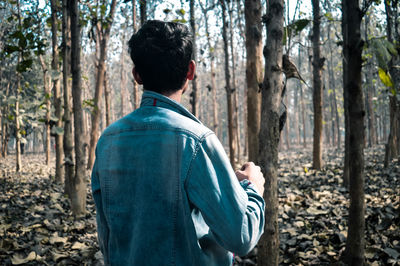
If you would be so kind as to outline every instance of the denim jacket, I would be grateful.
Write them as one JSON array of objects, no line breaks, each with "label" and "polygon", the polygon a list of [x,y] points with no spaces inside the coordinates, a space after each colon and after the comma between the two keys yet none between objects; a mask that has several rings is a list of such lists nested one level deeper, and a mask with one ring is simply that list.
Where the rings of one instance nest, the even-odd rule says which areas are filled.
[{"label": "denim jacket", "polygon": [[96,150],[96,159],[92,173],[92,191],[96,207],[99,243],[106,265],[133,265],[137,266],[156,265],[202,266],[225,265],[232,265],[234,254],[243,255],[249,252],[255,246],[263,232],[264,220],[264,200],[256,191],[254,185],[246,180],[239,183],[222,146],[213,132],[207,128],[195,117],[179,103],[155,92],[144,91],[140,108],[114,123],[105,130],[98,142]]}]

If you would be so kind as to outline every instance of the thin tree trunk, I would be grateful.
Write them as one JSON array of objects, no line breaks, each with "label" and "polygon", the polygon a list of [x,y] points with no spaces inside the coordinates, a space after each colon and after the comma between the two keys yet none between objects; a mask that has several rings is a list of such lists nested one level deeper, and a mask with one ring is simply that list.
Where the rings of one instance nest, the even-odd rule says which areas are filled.
[{"label": "thin tree trunk", "polygon": [[[392,159],[396,158],[400,153],[400,108],[400,101],[396,98],[398,97],[394,94],[389,96],[390,123],[389,126],[390,129],[385,151],[385,157],[384,164],[386,168]],[[399,25],[398,18],[398,1],[394,1],[392,2],[385,2],[385,6],[387,19],[387,32],[389,42],[394,43],[400,41]],[[400,58],[397,54],[397,56],[393,56],[389,64],[389,71],[392,78],[393,83],[394,87],[394,91],[398,91],[400,84],[400,69],[397,67],[400,63]],[[399,47],[396,51],[400,52]]]},{"label": "thin tree trunk", "polygon": [[[299,84],[300,102],[300,109],[299,118],[301,115],[301,120],[303,135],[303,147],[306,148],[306,127],[305,114],[305,110],[304,101],[302,84],[300,82]],[[298,69],[301,70],[302,59],[301,58],[301,50],[299,45]],[[299,129],[300,131],[300,126]],[[300,121],[300,118],[299,119]]]},{"label": "thin tree trunk", "polygon": [[90,136],[89,156],[88,160],[87,169],[92,169],[94,163],[95,157],[95,149],[99,136],[99,129],[101,100],[103,95],[104,85],[104,77],[106,69],[106,65],[105,62],[107,54],[107,44],[109,37],[114,15],[115,9],[117,2],[116,0],[112,0],[110,8],[110,12],[107,19],[107,24],[106,28],[102,23],[97,29],[97,34],[99,34],[100,46],[100,54],[97,67],[96,82],[95,87],[94,108],[92,114],[92,124]]},{"label": "thin tree trunk", "polygon": [[140,7],[140,21],[142,27],[143,25],[147,20],[147,0],[141,0],[139,1]]},{"label": "thin tree trunk", "polygon": [[[126,76],[124,64],[125,60],[124,61],[125,55],[124,50],[121,51],[120,62],[120,88],[121,102],[120,117],[121,117],[125,116],[126,112],[124,111],[126,110],[125,105],[125,99],[129,98],[127,96],[126,80]],[[124,31],[122,34],[122,42],[124,45],[125,41],[125,37],[126,35]],[[134,102],[135,108],[136,109],[137,107],[135,103],[137,102]],[[135,81],[134,83],[134,87],[136,85]],[[135,87],[134,90],[135,92]]]},{"label": "thin tree trunk", "polygon": [[207,43],[209,51],[210,57],[210,75],[211,83],[212,99],[212,103],[213,125],[213,129],[214,133],[218,136],[218,112],[217,93],[216,79],[215,64],[215,52],[214,54],[215,49],[212,45],[211,42],[211,38],[210,34],[209,27],[207,12],[207,7],[204,8],[200,1],[200,6],[201,6],[205,21],[205,28],[207,39]]},{"label": "thin tree trunk", "polygon": [[[140,104],[139,93],[139,87],[135,79],[134,78],[132,79],[133,85],[133,108],[135,109],[139,108]],[[133,8],[132,10],[133,14],[133,28],[135,34],[137,31],[137,24],[136,22],[137,18],[136,0],[132,0],[132,4]],[[143,26],[144,23],[146,19],[146,11],[145,5],[144,8],[142,6],[142,1],[140,1],[140,13],[141,25]],[[146,2],[143,4],[146,5]]]},{"label": "thin tree trunk", "polygon": [[259,84],[261,84],[263,76],[262,69],[262,32],[261,15],[262,9],[260,0],[245,0],[245,7],[246,33],[246,50],[247,54],[246,65],[247,102],[247,129],[249,161],[258,161],[258,156],[259,142],[258,137],[260,129],[261,109],[261,97]]},{"label": "thin tree trunk", "polygon": [[64,92],[63,96],[64,104],[64,130],[63,143],[65,163],[65,183],[64,190],[67,195],[71,198],[71,192],[73,181],[75,168],[74,165],[74,146],[73,142],[72,121],[72,101],[70,76],[71,64],[71,52],[70,25],[69,0],[63,0],[62,13],[63,13],[62,24],[63,52],[63,88]]},{"label": "thin tree trunk", "polygon": [[227,32],[226,11],[226,4],[225,0],[219,0],[222,8],[222,16],[223,26],[222,31],[224,48],[225,60],[225,77],[226,85],[225,89],[226,89],[228,113],[228,123],[229,145],[229,150],[230,160],[232,167],[235,167],[236,141],[235,143],[235,131],[234,122],[235,124],[233,113],[233,95],[231,85],[229,67],[229,52]]},{"label": "thin tree trunk", "polygon": [[[21,88],[21,83],[20,85],[21,78],[21,74],[17,71],[16,76],[17,74],[17,84],[16,93],[15,114],[15,129],[16,149],[16,172],[19,172],[21,168],[21,146],[20,148],[21,140],[19,110],[19,92]],[[17,0],[18,16],[19,27],[22,27],[21,20],[21,15],[20,4],[19,0]],[[18,57],[18,65],[21,61],[21,52],[19,52]]]},{"label": "thin tree trunk", "polygon": [[75,174],[73,179],[70,193],[71,199],[71,205],[72,213],[76,216],[82,216],[86,211],[86,188],[87,184],[85,172],[86,172],[85,165],[85,161],[86,157],[85,152],[85,145],[87,145],[84,141],[84,122],[82,104],[82,94],[80,56],[81,39],[80,32],[78,2],[77,0],[70,0],[69,5],[71,17],[71,61],[72,83],[73,109],[74,113],[75,147]]},{"label": "thin tree trunk", "polygon": [[235,58],[234,43],[233,36],[234,38],[233,25],[233,6],[234,2],[232,0],[231,2],[232,6],[230,8],[228,3],[229,23],[229,33],[230,39],[229,41],[231,53],[232,71],[232,86],[233,86],[232,90],[234,94],[233,97],[233,106],[234,128],[234,133],[237,150],[237,154],[234,156],[237,156],[237,160],[239,163],[240,159],[240,142],[239,113],[238,115],[239,107],[239,90],[237,86],[236,77],[236,70],[235,72],[236,65]]},{"label": "thin tree trunk", "polygon": [[51,115],[50,114],[51,110],[50,89],[50,80],[48,76],[48,70],[44,61],[43,57],[39,54],[39,60],[42,68],[43,74],[43,81],[46,103],[46,120],[45,125],[46,139],[46,143],[45,147],[46,147],[45,153],[46,157],[46,165],[48,166],[50,165],[51,155],[51,136],[50,119]]},{"label": "thin tree trunk", "polygon": [[262,91],[261,125],[259,138],[260,162],[265,178],[265,187],[264,198],[266,203],[265,214],[265,222],[264,233],[259,242],[258,259],[258,264],[267,266],[272,265],[278,265],[279,257],[279,241],[278,218],[278,189],[277,185],[278,167],[278,148],[280,136],[279,127],[279,112],[283,87],[282,62],[283,50],[282,46],[284,15],[284,0],[269,0],[268,2],[266,19],[267,39],[264,49],[265,65],[265,72]]},{"label": "thin tree trunk", "polygon": [[112,110],[111,104],[112,104],[110,93],[110,89],[108,85],[108,83],[107,72],[105,72],[104,84],[105,98],[105,107],[106,123],[106,127],[107,127],[111,124]]},{"label": "thin tree trunk", "polygon": [[349,148],[349,172],[350,176],[349,191],[350,201],[348,227],[348,235],[346,245],[345,254],[347,263],[351,265],[364,265],[364,255],[365,241],[364,237],[365,225],[364,175],[364,140],[365,136],[364,127],[364,118],[365,114],[361,76],[362,64],[362,58],[361,56],[363,44],[360,33],[360,28],[362,16],[358,0],[344,0],[342,7],[343,13],[344,63],[347,74],[347,78],[344,79],[345,83],[344,90],[347,91],[347,105],[348,113],[349,145],[345,148]]},{"label": "thin tree trunk", "polygon": [[[192,34],[193,57],[193,59],[195,62],[197,58],[197,54],[196,33],[197,33],[195,19],[195,12],[194,1],[196,0],[191,0],[189,1],[190,9],[190,23]],[[198,115],[197,104],[198,100],[197,81],[197,75],[195,75],[195,76],[191,83],[192,83],[192,91],[190,94],[190,101],[192,109],[192,113],[195,117],[196,116]]]},{"label": "thin tree trunk", "polygon": [[[58,21],[57,14],[59,7],[59,0],[51,0],[51,17],[52,45],[52,71],[56,74],[55,77],[52,77],[53,83],[53,92],[55,111],[55,115],[57,119],[55,126],[61,129],[63,128],[62,113],[62,97],[60,87],[59,63],[58,40],[57,36],[58,26]],[[63,135],[56,132],[55,138],[56,146],[56,163],[55,176],[56,182],[60,183],[64,182],[63,161],[64,161],[63,154]]]},{"label": "thin tree trunk", "polygon": [[314,118],[313,145],[313,167],[318,170],[322,169],[323,164],[322,157],[322,133],[323,127],[322,122],[323,118],[322,109],[323,102],[322,97],[323,93],[322,88],[322,81],[321,74],[324,61],[324,58],[321,58],[320,53],[320,9],[318,0],[312,0],[313,12],[313,33],[312,37],[313,47],[313,63],[312,61],[313,69],[313,96]]}]

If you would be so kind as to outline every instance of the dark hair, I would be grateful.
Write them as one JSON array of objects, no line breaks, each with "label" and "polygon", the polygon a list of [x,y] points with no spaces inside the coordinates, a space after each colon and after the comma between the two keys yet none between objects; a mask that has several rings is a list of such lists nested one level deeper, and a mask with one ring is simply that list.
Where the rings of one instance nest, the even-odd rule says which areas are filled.
[{"label": "dark hair", "polygon": [[176,91],[180,89],[186,80],[186,77],[193,50],[191,38],[191,34],[187,26],[179,23],[169,22],[164,22],[156,20],[149,20],[143,25],[139,31],[132,36],[128,43],[129,52],[136,69],[142,80],[144,89],[154,91],[160,93],[167,93]]}]

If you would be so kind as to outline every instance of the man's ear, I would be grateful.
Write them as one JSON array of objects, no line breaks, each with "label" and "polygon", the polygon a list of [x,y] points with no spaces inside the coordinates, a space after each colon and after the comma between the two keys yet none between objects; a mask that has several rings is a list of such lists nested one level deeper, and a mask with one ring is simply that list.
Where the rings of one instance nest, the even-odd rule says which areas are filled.
[{"label": "man's ear", "polygon": [[136,70],[135,67],[132,69],[132,73],[134,77],[134,78],[139,85],[142,85],[143,83],[143,82],[139,74]]},{"label": "man's ear", "polygon": [[195,62],[193,61],[195,60],[191,60],[189,63],[188,70],[186,78],[189,80],[193,80],[195,76],[196,66]]}]

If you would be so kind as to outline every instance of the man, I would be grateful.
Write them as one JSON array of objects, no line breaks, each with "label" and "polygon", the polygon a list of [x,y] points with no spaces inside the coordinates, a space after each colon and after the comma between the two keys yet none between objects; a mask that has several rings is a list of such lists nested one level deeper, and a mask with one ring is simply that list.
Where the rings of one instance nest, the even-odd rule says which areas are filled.
[{"label": "man", "polygon": [[98,237],[100,246],[106,265],[173,265],[192,266],[232,265],[234,254],[245,255],[256,245],[263,231],[264,221],[264,202],[262,198],[264,179],[259,167],[251,163],[247,163],[235,174],[221,144],[213,133],[179,103],[182,95],[195,75],[195,64],[192,60],[192,44],[190,34],[186,26],[176,23],[156,21],[148,21],[129,41],[130,54],[134,63],[133,74],[136,81],[145,87],[140,108],[116,122],[106,129],[97,144],[96,159],[92,174],[92,189],[97,211]]}]

